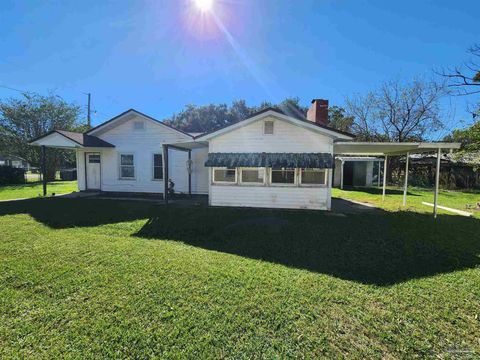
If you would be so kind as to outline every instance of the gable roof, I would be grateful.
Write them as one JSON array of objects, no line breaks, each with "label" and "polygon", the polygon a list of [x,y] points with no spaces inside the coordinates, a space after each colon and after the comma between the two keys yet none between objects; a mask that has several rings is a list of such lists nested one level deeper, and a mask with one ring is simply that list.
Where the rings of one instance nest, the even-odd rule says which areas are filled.
[{"label": "gable roof", "polygon": [[308,120],[298,114],[293,113],[289,113],[277,108],[269,107],[253,114],[248,118],[212,131],[196,136],[195,139],[202,140],[207,140],[231,131],[268,116],[273,116],[290,122],[296,125],[301,125],[306,128],[319,131],[328,136],[340,139],[349,140],[353,139],[356,137],[349,133],[332,128],[328,126],[316,123]]},{"label": "gable roof", "polygon": [[100,147],[111,148],[116,146],[107,142],[95,136],[89,135],[85,133],[81,133],[62,130],[54,130],[34,139],[29,142],[31,144],[39,140],[49,136],[55,133],[59,134],[71,141],[83,147],[94,147],[98,148]]},{"label": "gable roof", "polygon": [[130,113],[133,113],[140,116],[159,124],[160,125],[186,136],[192,138],[194,137],[190,134],[181,130],[175,128],[169,125],[150,116],[140,112],[132,108],[128,110],[93,128],[87,131],[85,134],[90,134],[99,130],[103,128],[107,125],[111,124],[119,120],[126,115]]}]

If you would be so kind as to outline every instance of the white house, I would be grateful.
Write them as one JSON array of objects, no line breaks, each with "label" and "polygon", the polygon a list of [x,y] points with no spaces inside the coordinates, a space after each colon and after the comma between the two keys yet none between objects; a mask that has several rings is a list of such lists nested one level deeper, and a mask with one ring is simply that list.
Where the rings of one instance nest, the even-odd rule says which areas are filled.
[{"label": "white house", "polygon": [[458,148],[459,144],[430,143],[355,143],[353,135],[328,127],[328,100],[314,99],[306,118],[274,108],[265,109],[249,118],[216,131],[199,135],[186,133],[132,109],[125,112],[83,134],[57,130],[31,141],[31,145],[44,147],[67,148],[76,150],[78,185],[80,191],[125,192],[161,194],[168,200],[168,178],[173,182],[175,193],[196,194],[208,194],[209,204],[215,206],[315,209],[327,210],[331,208],[331,192],[336,155],[385,155],[385,161],[388,155],[412,152],[438,151],[442,148]]}]

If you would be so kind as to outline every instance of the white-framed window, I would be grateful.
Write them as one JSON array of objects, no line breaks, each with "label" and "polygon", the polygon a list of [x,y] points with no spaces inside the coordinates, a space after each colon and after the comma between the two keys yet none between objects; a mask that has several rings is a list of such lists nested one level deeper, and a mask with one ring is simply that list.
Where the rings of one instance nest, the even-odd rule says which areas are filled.
[{"label": "white-framed window", "polygon": [[153,164],[153,180],[163,180],[163,155],[160,153],[155,153],[152,158]]},{"label": "white-framed window", "polygon": [[273,185],[295,185],[296,171],[294,168],[272,168],[270,172],[270,183]]},{"label": "white-framed window", "polygon": [[124,153],[119,155],[119,174],[120,179],[135,179],[135,163],[134,154],[130,153]]},{"label": "white-framed window", "polygon": [[326,185],[327,183],[327,173],[326,169],[303,168],[301,169],[300,170],[300,184],[303,185]]},{"label": "white-framed window", "polygon": [[232,168],[223,167],[219,168],[213,168],[213,182],[216,183],[228,183],[233,184],[237,182],[237,172],[236,168]]},{"label": "white-framed window", "polygon": [[139,120],[133,122],[133,128],[135,131],[139,131],[144,130],[145,127],[144,122],[145,121]]},{"label": "white-framed window", "polygon": [[240,183],[243,184],[248,184],[252,185],[259,184],[264,184],[265,182],[265,168],[241,168],[240,171]]},{"label": "white-framed window", "polygon": [[102,162],[100,161],[101,159],[100,158],[100,154],[88,154],[88,163],[98,163]]},{"label": "white-framed window", "polygon": [[274,121],[269,120],[265,120],[267,121],[264,121],[263,134],[266,135],[273,135],[274,133]]}]

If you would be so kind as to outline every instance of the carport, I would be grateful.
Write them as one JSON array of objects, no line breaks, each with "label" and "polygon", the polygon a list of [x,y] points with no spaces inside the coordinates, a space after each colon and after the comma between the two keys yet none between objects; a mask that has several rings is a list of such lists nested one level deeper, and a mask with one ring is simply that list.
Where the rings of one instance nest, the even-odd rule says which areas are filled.
[{"label": "carport", "polygon": [[441,157],[442,150],[460,149],[460,143],[428,142],[406,142],[402,143],[382,142],[362,142],[340,141],[334,143],[333,149],[334,155],[359,156],[384,156],[384,164],[382,196],[382,200],[385,200],[387,172],[388,168],[388,157],[393,156],[406,155],[406,161],[403,198],[403,205],[406,206],[407,197],[409,162],[409,154],[418,153],[435,152],[437,160],[436,165],[436,170],[434,192],[434,200],[433,213],[435,218],[437,217],[438,205],[438,197]]}]

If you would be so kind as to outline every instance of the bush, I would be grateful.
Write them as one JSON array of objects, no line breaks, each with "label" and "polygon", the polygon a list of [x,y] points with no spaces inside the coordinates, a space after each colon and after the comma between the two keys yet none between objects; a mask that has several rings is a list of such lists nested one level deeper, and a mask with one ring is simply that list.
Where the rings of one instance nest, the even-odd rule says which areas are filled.
[{"label": "bush", "polygon": [[24,169],[16,168],[8,166],[0,166],[0,185],[17,184],[21,184],[25,183],[25,171]]}]

